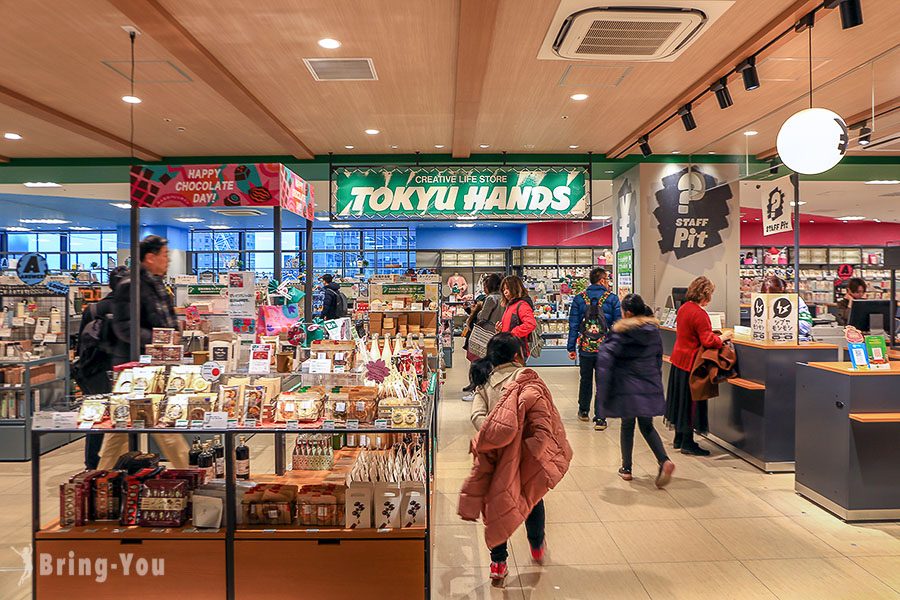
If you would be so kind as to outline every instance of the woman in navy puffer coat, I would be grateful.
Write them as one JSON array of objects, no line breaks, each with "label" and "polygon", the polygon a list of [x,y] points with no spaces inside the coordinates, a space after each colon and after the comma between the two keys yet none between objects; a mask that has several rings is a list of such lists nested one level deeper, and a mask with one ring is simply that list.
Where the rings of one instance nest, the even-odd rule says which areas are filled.
[{"label": "woman in navy puffer coat", "polygon": [[621,302],[623,318],[615,323],[610,334],[601,345],[598,353],[596,371],[597,394],[596,399],[596,418],[622,418],[621,435],[622,467],[618,474],[627,481],[632,480],[632,453],[636,423],[659,463],[656,485],[661,488],[670,481],[675,465],[667,456],[661,440],[653,425],[653,417],[664,415],[665,405],[661,371],[662,361],[662,343],[658,329],[659,323],[639,295],[629,294]]}]

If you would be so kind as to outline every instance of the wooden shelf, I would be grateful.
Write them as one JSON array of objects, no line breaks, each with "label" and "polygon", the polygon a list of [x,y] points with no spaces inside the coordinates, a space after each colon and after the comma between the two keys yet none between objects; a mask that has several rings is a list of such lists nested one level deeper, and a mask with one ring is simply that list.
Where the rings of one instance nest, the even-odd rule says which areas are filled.
[{"label": "wooden shelf", "polygon": [[808,362],[808,366],[845,375],[856,376],[893,376],[900,375],[900,363],[894,362],[890,363],[890,369],[853,369],[852,363],[848,362]]},{"label": "wooden shelf", "polygon": [[767,388],[764,384],[741,378],[731,378],[726,380],[727,383],[750,390],[759,391],[763,391]]},{"label": "wooden shelf", "polygon": [[425,539],[425,528],[392,529],[388,530],[366,529],[356,529],[301,527],[294,525],[283,525],[281,526],[261,526],[239,527],[235,532],[235,539],[308,539],[312,540],[321,539]]},{"label": "wooden shelf", "polygon": [[96,522],[85,526],[71,527],[60,527],[58,520],[55,520],[35,534],[37,539],[95,539],[99,540],[140,539],[163,539],[167,540],[176,539],[225,539],[225,529],[196,529],[190,526],[177,528],[122,526],[114,522]]},{"label": "wooden shelf", "polygon": [[848,417],[852,420],[863,423],[900,423],[900,413],[896,412],[891,413],[850,413]]}]

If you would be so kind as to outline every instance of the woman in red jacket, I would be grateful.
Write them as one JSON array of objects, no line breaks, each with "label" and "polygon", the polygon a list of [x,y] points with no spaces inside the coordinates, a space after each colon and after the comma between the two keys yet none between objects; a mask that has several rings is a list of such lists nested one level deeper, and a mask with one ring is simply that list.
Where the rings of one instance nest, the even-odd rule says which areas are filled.
[{"label": "woman in red jacket", "polygon": [[509,332],[521,341],[524,351],[524,358],[528,357],[530,352],[528,341],[529,336],[536,327],[533,302],[529,296],[520,277],[511,275],[504,278],[501,284],[502,304],[506,307],[498,327],[498,332]]},{"label": "woman in red jacket", "polygon": [[701,276],[692,281],[688,288],[684,303],[677,312],[676,340],[671,357],[671,368],[668,384],[665,420],[676,428],[674,447],[681,449],[682,454],[701,456],[710,455],[709,451],[702,448],[693,440],[693,431],[706,431],[708,427],[707,401],[693,402],[690,387],[690,375],[697,353],[703,349],[714,349],[721,348],[724,341],[731,339],[731,331],[720,337],[713,332],[709,316],[704,308],[711,300],[715,287],[708,278]]}]

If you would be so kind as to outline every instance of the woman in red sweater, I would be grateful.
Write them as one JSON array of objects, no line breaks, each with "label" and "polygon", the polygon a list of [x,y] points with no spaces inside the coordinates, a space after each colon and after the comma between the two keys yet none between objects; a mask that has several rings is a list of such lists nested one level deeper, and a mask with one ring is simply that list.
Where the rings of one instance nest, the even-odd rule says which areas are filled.
[{"label": "woman in red sweater", "polygon": [[676,340],[671,357],[671,368],[668,384],[665,420],[676,428],[674,447],[679,448],[683,454],[702,456],[710,455],[709,451],[702,448],[693,439],[694,430],[702,432],[707,430],[708,426],[707,406],[706,401],[693,402],[690,387],[690,375],[697,353],[702,349],[714,349],[721,348],[724,341],[731,339],[731,332],[726,333],[720,337],[713,332],[709,316],[704,308],[711,300],[715,287],[708,278],[701,276],[692,281],[687,291],[685,302],[679,309],[677,315]]},{"label": "woman in red sweater", "polygon": [[506,307],[497,328],[498,332],[510,332],[521,341],[524,351],[523,355],[526,359],[529,355],[528,337],[536,327],[533,302],[529,296],[522,281],[518,276],[511,275],[504,278],[501,285],[502,304]]}]

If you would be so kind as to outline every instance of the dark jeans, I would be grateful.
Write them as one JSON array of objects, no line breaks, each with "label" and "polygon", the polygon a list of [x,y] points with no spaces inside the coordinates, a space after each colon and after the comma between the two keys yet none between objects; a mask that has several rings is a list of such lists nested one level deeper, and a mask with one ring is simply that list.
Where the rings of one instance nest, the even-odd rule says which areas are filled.
[{"label": "dark jeans", "polygon": [[[545,530],[545,512],[543,500],[540,500],[535,506],[525,521],[526,534],[531,548],[536,549],[540,547],[544,542]],[[508,558],[508,551],[507,542],[505,542],[491,549],[491,558],[492,562],[505,562]]]},{"label": "dark jeans", "polygon": [[589,413],[594,395],[595,370],[597,359],[597,354],[579,354],[579,360],[580,378],[578,399],[579,413]]},{"label": "dark jeans", "polygon": [[632,467],[632,456],[634,439],[635,421],[637,421],[638,426],[642,435],[659,463],[665,462],[668,458],[661,439],[654,427],[652,417],[622,418],[620,439],[623,468],[630,470]]}]

